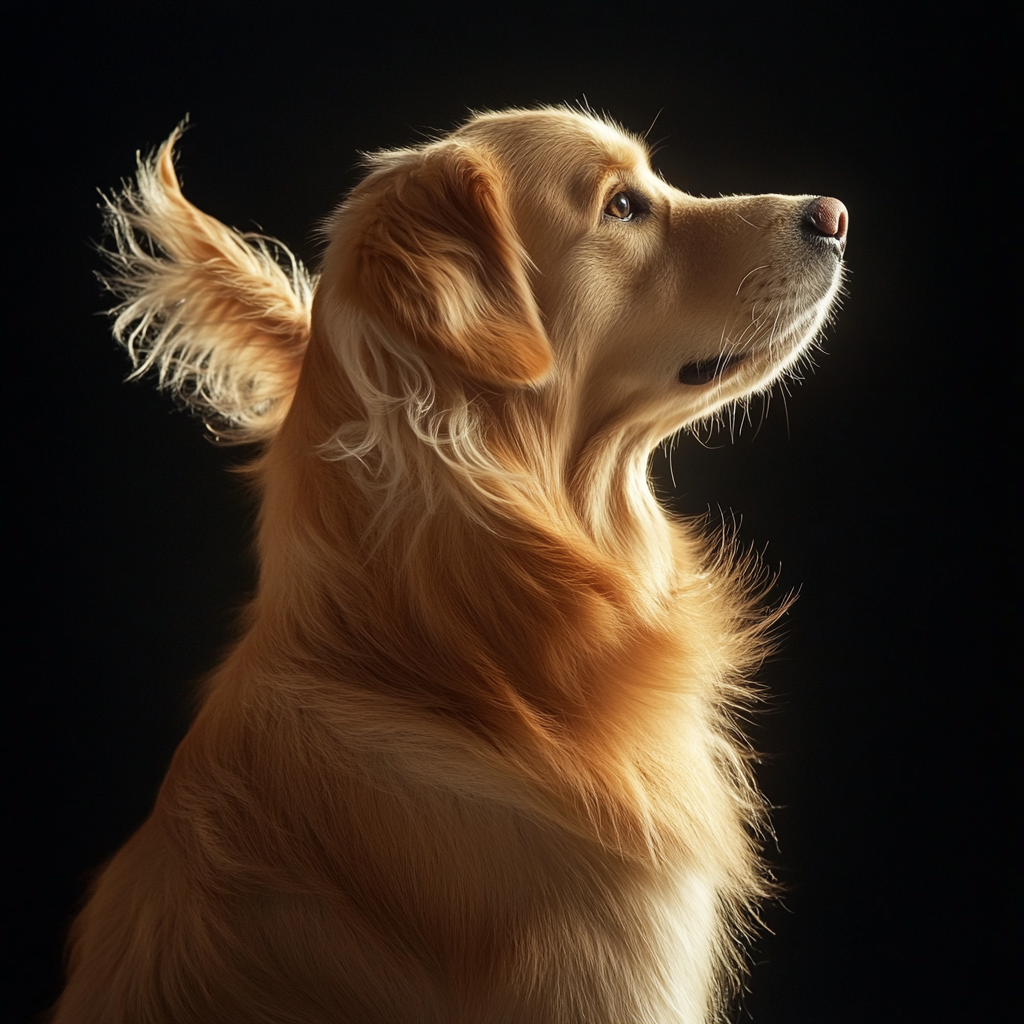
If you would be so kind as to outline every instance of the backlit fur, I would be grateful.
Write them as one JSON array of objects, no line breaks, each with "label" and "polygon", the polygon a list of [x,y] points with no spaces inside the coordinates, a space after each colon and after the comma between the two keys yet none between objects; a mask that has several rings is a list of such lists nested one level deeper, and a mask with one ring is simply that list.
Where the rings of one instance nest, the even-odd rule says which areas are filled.
[{"label": "backlit fur", "polygon": [[[392,1024],[396,1022],[697,1023],[720,1019],[742,966],[741,943],[769,886],[758,856],[762,809],[735,724],[771,623],[755,572],[735,559],[731,542],[669,517],[650,493],[648,456],[662,439],[776,380],[813,342],[839,286],[839,264],[809,252],[798,226],[807,197],[692,198],[652,174],[644,144],[601,119],[565,108],[478,115],[442,140],[370,157],[367,174],[330,221],[318,282],[282,246],[231,231],[184,200],[172,164],[177,132],[107,209],[117,247],[109,283],[121,299],[114,328],[137,363],[200,408],[221,437],[260,442],[259,584],[241,641],[208,681],[197,719],[176,753],[150,818],[102,871],[72,933],[68,982],[54,1024]],[[742,353],[749,358],[701,387],[679,383],[680,366]],[[622,190],[647,209],[627,223],[604,212]]]}]

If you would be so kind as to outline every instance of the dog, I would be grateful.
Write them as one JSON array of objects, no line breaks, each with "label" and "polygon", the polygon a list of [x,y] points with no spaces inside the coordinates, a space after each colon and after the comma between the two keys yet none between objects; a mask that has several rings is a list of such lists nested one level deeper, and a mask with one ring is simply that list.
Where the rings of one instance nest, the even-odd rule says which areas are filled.
[{"label": "dog", "polygon": [[547,108],[478,114],[444,138],[367,157],[367,173],[326,224],[322,268],[314,278],[278,243],[232,231],[185,200],[173,164],[179,131],[139,166],[137,183],[105,201],[114,243],[107,283],[119,298],[114,329],[137,365],[199,410],[220,439],[257,444],[259,582],[239,642],[207,682],[193,725],[176,752],[149,819],[101,871],[71,932],[68,982],[52,1018],[54,1024],[703,1023],[725,1017],[760,903],[773,889],[759,852],[766,821],[736,717],[754,698],[751,682],[777,617],[762,576],[729,538],[669,515],[652,494],[648,456],[665,438],[769,387],[808,357],[840,292],[848,211],[831,197],[766,195],[700,199],[672,188],[651,170],[644,142],[585,110]]}]

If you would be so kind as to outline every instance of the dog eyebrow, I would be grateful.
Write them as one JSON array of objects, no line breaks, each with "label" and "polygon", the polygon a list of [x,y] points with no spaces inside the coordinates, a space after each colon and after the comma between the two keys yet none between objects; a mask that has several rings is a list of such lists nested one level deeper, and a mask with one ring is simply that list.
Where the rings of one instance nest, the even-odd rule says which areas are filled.
[{"label": "dog eyebrow", "polygon": [[604,198],[614,182],[618,182],[625,187],[639,189],[638,180],[639,176],[638,171],[649,170],[645,161],[639,164],[636,160],[619,158],[609,159],[607,153],[602,153],[593,161],[581,167],[578,156],[573,160],[571,166],[567,163],[563,179],[568,182],[568,192],[573,201],[580,207],[589,210],[595,202]]}]

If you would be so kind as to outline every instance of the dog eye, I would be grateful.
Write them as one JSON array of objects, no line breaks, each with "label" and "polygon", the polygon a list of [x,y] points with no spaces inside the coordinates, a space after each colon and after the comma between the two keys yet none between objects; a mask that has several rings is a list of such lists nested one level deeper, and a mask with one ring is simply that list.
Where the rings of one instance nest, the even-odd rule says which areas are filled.
[{"label": "dog eye", "polygon": [[613,196],[604,209],[604,214],[609,217],[622,221],[631,221],[635,214],[634,205],[629,195],[625,192],[618,192]]}]

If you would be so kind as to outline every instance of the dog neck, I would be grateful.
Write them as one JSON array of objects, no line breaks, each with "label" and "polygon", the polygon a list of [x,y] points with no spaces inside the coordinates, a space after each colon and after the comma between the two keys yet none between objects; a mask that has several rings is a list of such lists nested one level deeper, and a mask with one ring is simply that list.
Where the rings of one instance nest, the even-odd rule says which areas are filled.
[{"label": "dog neck", "polygon": [[[358,401],[330,346],[315,331],[288,420],[258,466],[265,494],[260,529],[261,574],[259,607],[294,608],[298,620],[342,616],[356,633],[382,620],[408,632],[422,650],[451,649],[451,637],[469,632],[493,648],[479,657],[507,667],[523,660],[525,647],[540,649],[539,637],[550,635],[549,654],[559,646],[559,634],[590,637],[594,652],[638,620],[660,621],[680,572],[697,571],[697,564],[681,565],[673,528],[649,490],[643,440],[619,432],[575,455],[558,445],[544,423],[549,416],[537,394],[522,392],[507,400],[482,391],[472,397],[490,431],[467,457],[443,437],[445,425],[434,427],[441,438],[431,443],[416,435],[399,405],[378,432],[393,451],[364,450],[359,456],[341,457],[331,443],[339,422],[358,420]],[[410,641],[388,640],[394,650],[408,649]],[[523,674],[537,677],[539,666],[522,665]]]},{"label": "dog neck", "polygon": [[[332,350],[313,334],[296,397],[285,423],[256,468],[264,491],[259,530],[260,579],[247,634],[219,678],[234,691],[283,678],[348,689],[354,701],[387,701],[391,707],[418,709],[515,758],[543,790],[561,777],[573,802],[589,790],[631,776],[638,751],[673,750],[680,722],[703,719],[706,703],[762,654],[765,620],[754,613],[728,546],[709,560],[702,538],[671,523],[650,492],[643,440],[620,431],[584,447],[575,465],[544,435],[539,404],[527,401],[491,420],[505,443],[486,442],[496,469],[472,476],[407,441],[400,491],[370,459],[339,458],[328,445],[339,419],[356,415],[355,398]],[[634,791],[610,794],[616,820],[592,825],[618,842],[648,851],[660,843],[639,781]],[[509,421],[533,432],[532,436],[509,434]],[[678,798],[665,792],[666,808]]]}]

